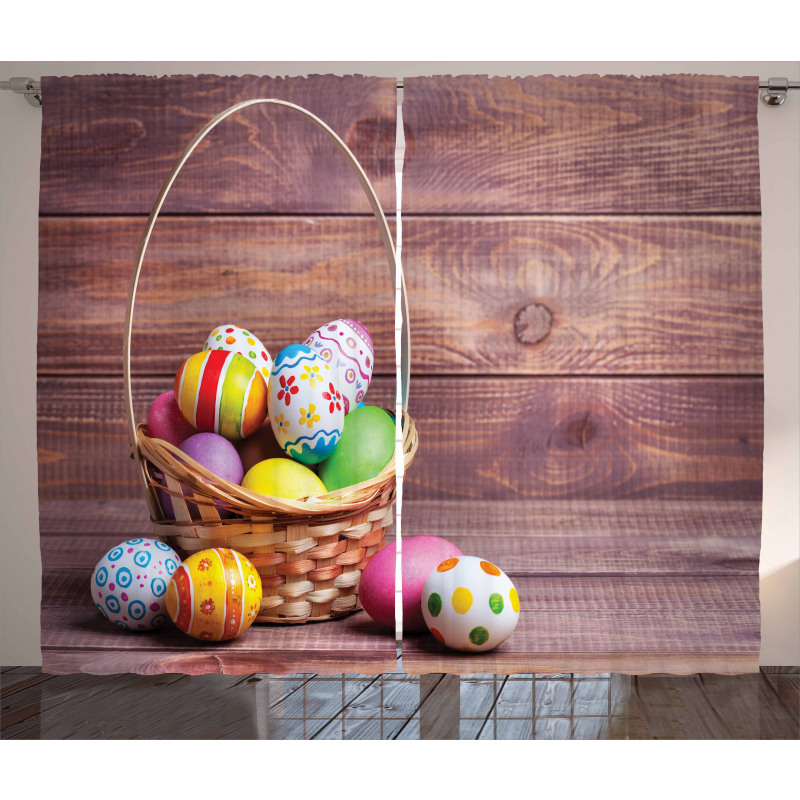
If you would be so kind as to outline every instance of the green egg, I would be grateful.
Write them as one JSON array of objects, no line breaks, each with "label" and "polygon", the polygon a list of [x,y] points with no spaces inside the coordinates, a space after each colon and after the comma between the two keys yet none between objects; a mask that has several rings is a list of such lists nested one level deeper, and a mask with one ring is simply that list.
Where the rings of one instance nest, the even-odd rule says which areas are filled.
[{"label": "green egg", "polygon": [[344,419],[342,436],[333,453],[319,465],[318,474],[329,491],[335,491],[370,479],[378,475],[394,456],[395,440],[395,423],[393,418],[381,408],[374,406],[363,406],[352,411]]}]

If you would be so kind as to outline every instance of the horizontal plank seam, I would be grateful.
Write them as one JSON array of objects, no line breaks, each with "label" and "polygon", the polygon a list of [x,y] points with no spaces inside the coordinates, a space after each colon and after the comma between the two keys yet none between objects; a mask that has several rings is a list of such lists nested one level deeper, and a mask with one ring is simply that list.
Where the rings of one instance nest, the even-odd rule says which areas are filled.
[{"label": "horizontal plank seam", "polygon": [[[763,379],[764,373],[716,373],[712,372],[702,373],[693,372],[681,373],[650,373],[646,372],[601,374],[589,372],[557,373],[472,373],[468,372],[450,373],[436,371],[428,372],[411,372],[412,378],[436,380],[441,378],[495,381],[499,379],[555,379],[562,380],[589,379],[595,380],[694,379],[711,379],[744,380]],[[58,378],[107,380],[109,378],[122,378],[119,372],[99,372],[95,373],[60,371],[43,369],[37,371],[37,378]],[[152,379],[165,380],[174,380],[174,373],[141,373],[132,371],[132,376],[137,379],[146,380]],[[374,373],[372,378],[394,378],[396,373]]]},{"label": "horizontal plank seam", "polygon": [[[753,577],[758,575],[758,565],[754,569],[728,570],[721,572],[700,572],[664,571],[588,572],[557,571],[551,572],[531,572],[523,570],[507,569],[506,573],[509,577],[551,579],[561,578],[604,579],[612,578],[617,579],[640,578],[668,579],[683,578],[708,578],[715,583],[721,580],[732,580],[747,577]],[[47,573],[67,573],[74,572],[90,574],[95,567],[71,566],[73,567],[44,566],[43,571]]]},{"label": "horizontal plank seam", "polygon": [[[374,217],[371,213],[363,212],[337,212],[317,211],[299,212],[282,211],[278,212],[258,211],[207,211],[199,212],[181,211],[179,212],[159,212],[159,218],[179,219],[183,218],[192,219],[213,217],[228,218],[284,218],[291,219],[314,218],[345,219],[360,219],[374,221]],[[39,220],[64,218],[65,219],[119,219],[140,220],[145,223],[149,216],[147,212],[48,212],[39,214]],[[392,221],[396,215],[395,206],[383,208],[387,221]]]},{"label": "horizontal plank seam", "polygon": [[[535,211],[521,212],[488,211],[483,213],[447,212],[417,212],[401,215],[404,221],[426,219],[481,219],[494,217],[510,219],[549,218],[565,217],[576,218],[593,218],[598,217],[638,219],[652,217],[699,218],[708,217],[740,217],[747,216],[758,218],[762,217],[762,212],[745,210],[737,211],[708,209],[701,211],[651,211],[639,213],[606,211],[556,212]],[[315,217],[337,219],[359,219],[372,220],[374,216],[365,212],[324,212],[320,211],[298,212],[282,211],[278,212],[260,211],[210,211],[197,212],[182,211],[160,213],[159,217],[173,219],[215,217],[234,218],[238,217],[247,218],[261,217],[276,218],[293,218]],[[88,212],[47,212],[39,214],[39,219],[78,218],[120,218],[148,220],[148,212]],[[383,209],[388,219],[395,217],[395,207]]]},{"label": "horizontal plank seam", "polygon": [[567,217],[572,218],[600,218],[638,219],[650,217],[698,218],[709,217],[742,217],[747,216],[757,218],[762,216],[761,211],[747,210],[736,211],[708,209],[701,211],[679,211],[681,210],[634,212],[594,211],[569,212],[565,211],[552,212],[534,211],[525,212],[515,211],[506,212],[502,211],[470,212],[414,212],[402,215],[403,221],[422,219],[480,219],[490,217],[506,218],[510,219],[547,218]]},{"label": "horizontal plank seam", "polygon": [[[224,647],[199,649],[191,646],[165,646],[161,649],[142,648],[132,644],[128,647],[114,647],[82,644],[78,646],[50,645],[42,642],[41,651],[59,652],[74,654],[88,651],[102,653],[106,652],[131,653],[147,657],[163,654],[177,653],[184,654],[195,654],[200,659],[210,656],[227,655],[235,657],[248,656],[260,656],[262,661],[284,661],[285,651],[280,650],[266,651],[262,648],[230,650]],[[394,646],[391,651],[351,649],[344,651],[335,648],[327,650],[295,648],[292,652],[292,658],[298,655],[320,657],[324,660],[341,660],[345,658],[357,657],[374,661],[394,661]]]}]

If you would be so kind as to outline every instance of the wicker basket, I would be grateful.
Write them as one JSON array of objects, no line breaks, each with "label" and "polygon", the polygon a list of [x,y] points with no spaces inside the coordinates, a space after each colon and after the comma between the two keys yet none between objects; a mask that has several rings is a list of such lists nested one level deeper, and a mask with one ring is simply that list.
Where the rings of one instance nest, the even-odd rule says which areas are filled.
[{"label": "wicker basket", "polygon": [[[150,510],[154,533],[175,548],[182,557],[209,547],[230,547],[247,556],[261,575],[264,596],[256,622],[293,623],[328,620],[359,610],[358,589],[361,571],[385,542],[385,534],[391,524],[397,479],[412,462],[419,443],[415,426],[406,412],[409,374],[408,316],[404,282],[384,214],[367,176],[345,143],[323,122],[306,109],[278,99],[257,99],[236,104],[215,117],[199,132],[179,158],[162,187],[152,209],[139,247],[128,298],[124,351],[124,376],[131,450]],[[401,406],[397,436],[403,448],[376,478],[312,499],[294,501],[260,495],[217,477],[169,443],[148,436],[146,426],[135,423],[131,387],[130,350],[135,294],[146,248],[161,206],[179,171],[198,144],[218,124],[237,111],[254,104],[273,104],[296,110],[322,128],[344,154],[367,195],[378,225],[392,276],[401,293],[404,336],[401,343]],[[167,519],[160,503],[165,482],[176,520]],[[220,519],[220,508],[234,512],[235,518]],[[194,519],[186,503],[197,504]]]}]

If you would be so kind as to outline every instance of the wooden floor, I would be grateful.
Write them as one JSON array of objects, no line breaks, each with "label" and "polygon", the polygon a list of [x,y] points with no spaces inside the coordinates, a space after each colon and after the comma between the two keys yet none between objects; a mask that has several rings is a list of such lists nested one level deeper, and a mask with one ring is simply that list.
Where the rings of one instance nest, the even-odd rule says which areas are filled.
[{"label": "wooden floor", "polygon": [[124,675],[104,676],[43,674],[38,668],[4,667],[2,673],[2,739],[540,739],[800,739],[799,668],[763,668],[760,673],[734,676],[707,675],[537,675],[411,676],[397,672],[379,676],[348,674],[333,676],[301,675]]},{"label": "wooden floor", "polygon": [[[489,559],[505,570],[518,587],[523,609],[516,632],[497,651],[473,656],[446,650],[428,635],[406,635],[403,640],[403,668],[409,674],[629,673],[755,673],[758,668],[760,624],[758,588],[761,506],[759,501],[499,501],[485,503],[436,500],[404,503],[403,534],[438,534],[458,544],[465,553]],[[149,634],[129,634],[112,627],[94,610],[88,588],[92,567],[103,553],[128,535],[146,535],[148,525],[144,503],[137,501],[42,501],[40,519],[43,564],[42,640],[43,666],[47,673],[178,673],[277,674],[385,673],[395,670],[395,636],[374,624],[363,611],[334,622],[296,626],[255,626],[238,640],[218,645],[196,642],[171,627]]]}]

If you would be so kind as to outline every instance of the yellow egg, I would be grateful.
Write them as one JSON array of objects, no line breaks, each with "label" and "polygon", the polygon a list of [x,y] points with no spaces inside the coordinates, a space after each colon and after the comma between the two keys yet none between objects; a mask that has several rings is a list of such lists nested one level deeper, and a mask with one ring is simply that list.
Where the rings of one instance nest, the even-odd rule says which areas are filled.
[{"label": "yellow egg", "polygon": [[202,550],[190,556],[174,571],[167,588],[166,601],[167,612],[178,628],[192,637],[203,640],[221,641],[235,638],[250,627],[259,611],[262,597],[262,586],[259,574],[248,559],[236,551],[224,548]]},{"label": "yellow egg", "polygon": [[252,467],[245,475],[241,485],[245,488],[261,494],[288,499],[301,499],[326,493],[325,485],[314,472],[302,464],[287,458],[272,458],[260,462]]}]

